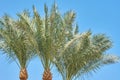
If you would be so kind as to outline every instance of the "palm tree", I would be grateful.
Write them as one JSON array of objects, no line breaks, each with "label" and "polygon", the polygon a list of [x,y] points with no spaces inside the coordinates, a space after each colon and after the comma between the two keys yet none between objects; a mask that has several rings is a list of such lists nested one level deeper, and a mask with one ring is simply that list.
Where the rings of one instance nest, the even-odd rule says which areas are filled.
[{"label": "palm tree", "polygon": [[[46,16],[42,19],[39,14],[35,8],[34,6],[33,9],[34,15],[33,20],[35,24],[34,23],[34,27],[32,27],[33,32],[37,43],[38,44],[38,48],[40,52],[38,55],[40,56],[41,61],[44,68],[43,78],[41,79],[46,80],[52,80],[52,74],[50,70],[50,67],[53,62],[55,58],[55,56],[57,56],[65,43],[71,39],[73,34],[72,33],[72,23],[74,20],[75,14],[71,11],[67,12],[64,16],[64,19],[60,14],[55,3],[54,4],[52,7],[50,14],[48,13],[48,9],[46,5],[44,7],[45,15]],[[67,17],[69,14],[70,18],[68,20]],[[76,31],[77,33],[77,30]]]},{"label": "palm tree", "polygon": [[90,31],[86,32],[79,34],[74,35],[74,38],[67,42],[64,47],[63,51],[61,51],[60,56],[56,58],[56,60],[54,61],[57,67],[59,72],[61,73],[63,80],[76,80],[79,76],[81,79],[81,77],[86,75],[87,74],[92,72],[96,72],[96,70],[97,70],[102,66],[107,65],[105,64],[110,64],[118,62],[120,58],[114,55],[106,54],[104,54],[106,50],[108,50],[112,45],[112,44],[108,37],[107,37],[103,34],[99,34],[92,36]]},{"label": "palm tree", "polygon": [[43,78],[41,79],[46,80],[52,80],[52,74],[50,70],[51,61],[53,57],[53,56],[56,52],[55,47],[56,47],[58,46],[54,43],[53,39],[54,41],[53,37],[55,37],[52,35],[55,35],[51,33],[53,29],[47,24],[49,24],[48,19],[48,11],[46,5],[45,6],[45,19],[42,19],[39,14],[36,10],[34,6],[33,9],[34,13],[34,17],[33,19],[35,22],[35,26],[33,27],[34,31],[35,38],[38,45],[38,50],[41,52],[38,54],[40,57],[41,61],[44,68]]},{"label": "palm tree", "polygon": [[10,17],[7,15],[4,16],[0,21],[0,36],[1,34],[0,43],[0,49],[3,50],[6,55],[12,60],[16,62],[20,69],[20,74],[19,76],[20,80],[27,80],[28,76],[27,69],[26,69],[30,60],[36,55],[34,54],[32,54],[36,51],[36,47],[37,48],[34,40],[32,36],[31,37],[32,31],[28,27],[32,25],[32,23],[29,19],[28,16],[29,18],[27,11],[25,11],[21,14],[18,14],[19,18],[20,19],[14,20]]}]

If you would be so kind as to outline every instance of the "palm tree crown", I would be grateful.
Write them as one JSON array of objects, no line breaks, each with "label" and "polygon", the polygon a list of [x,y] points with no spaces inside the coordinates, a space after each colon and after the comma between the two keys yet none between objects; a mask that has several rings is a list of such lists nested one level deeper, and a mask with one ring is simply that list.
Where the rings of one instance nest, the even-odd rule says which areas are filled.
[{"label": "palm tree crown", "polygon": [[[28,24],[27,19],[27,15],[23,14],[27,12],[23,12],[22,14],[18,14],[19,18],[18,20],[14,20],[10,17],[7,15],[6,15],[1,19],[0,24],[0,33],[1,37],[0,42],[0,49],[4,51],[5,54],[7,54],[7,56],[11,59],[16,62],[21,70],[20,76],[20,78],[22,74],[26,74],[24,75],[27,80],[27,75],[26,68],[28,64],[28,63],[30,60],[35,54],[32,53],[35,52],[35,45],[33,40],[35,40],[31,37],[30,33],[31,34],[29,29],[27,27],[32,25],[30,23],[29,25],[30,21]],[[29,30],[29,34],[27,31],[25,30]]]}]

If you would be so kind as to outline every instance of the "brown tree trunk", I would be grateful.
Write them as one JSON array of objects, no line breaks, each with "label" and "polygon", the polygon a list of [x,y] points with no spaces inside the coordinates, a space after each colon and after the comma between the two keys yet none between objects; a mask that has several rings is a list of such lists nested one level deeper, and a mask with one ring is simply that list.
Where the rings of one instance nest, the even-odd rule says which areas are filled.
[{"label": "brown tree trunk", "polygon": [[50,71],[50,69],[46,69],[43,74],[43,76],[42,80],[52,80],[52,75]]},{"label": "brown tree trunk", "polygon": [[28,76],[26,68],[22,68],[20,71],[20,75],[19,76],[20,80],[27,80]]}]

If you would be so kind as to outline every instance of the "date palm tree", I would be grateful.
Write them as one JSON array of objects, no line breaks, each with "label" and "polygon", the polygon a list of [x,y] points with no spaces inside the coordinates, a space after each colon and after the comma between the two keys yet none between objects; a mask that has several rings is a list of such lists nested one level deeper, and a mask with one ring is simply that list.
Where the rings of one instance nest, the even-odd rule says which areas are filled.
[{"label": "date palm tree", "polygon": [[24,13],[27,13],[27,11],[25,11],[21,14],[18,14],[18,18],[19,17],[17,20],[13,19],[7,15],[4,16],[0,21],[0,36],[1,34],[0,41],[0,49],[5,52],[3,53],[5,54],[12,60],[16,62],[20,69],[20,74],[19,76],[20,80],[27,80],[28,76],[27,69],[26,69],[30,60],[36,55],[34,54],[32,54],[36,51],[36,47],[37,48],[34,40],[32,36],[31,37],[32,31],[28,27],[32,25],[32,23],[28,18],[28,16]]},{"label": "date palm tree", "polygon": [[99,34],[92,36],[90,31],[89,31],[87,32],[86,32],[79,34],[74,35],[74,38],[67,42],[65,45],[63,50],[61,50],[60,55],[61,56],[57,56],[57,57],[54,62],[55,62],[55,63],[57,67],[59,72],[61,73],[63,80],[75,80],[79,77],[79,80],[80,80],[80,77],[81,78],[87,74],[92,72],[96,72],[99,68],[105,65],[114,63],[118,62],[120,58],[114,55],[110,54],[105,54],[106,50],[108,50],[110,47],[111,49],[112,43],[108,37],[107,37],[103,34]]},{"label": "date palm tree", "polygon": [[[34,23],[34,27],[32,27],[33,32],[37,43],[38,44],[38,48],[40,52],[38,55],[39,55],[44,68],[43,78],[41,79],[46,80],[52,80],[52,74],[50,70],[50,67],[53,62],[54,58],[55,59],[54,57],[58,55],[60,51],[63,47],[64,44],[71,39],[73,34],[71,33],[73,32],[72,23],[74,20],[75,15],[74,14],[72,11],[67,12],[64,16],[64,18],[61,16],[55,3],[54,4],[51,9],[50,13],[48,13],[48,9],[46,5],[44,6],[45,16],[44,18],[41,18],[39,14],[35,8],[34,6],[33,9],[34,15],[33,19]],[[68,18],[67,20],[67,16],[70,16],[69,20]],[[77,30],[76,31],[77,33]]]},{"label": "date palm tree", "polygon": [[52,80],[52,74],[50,70],[51,60],[52,60],[54,55],[56,52],[56,50],[58,46],[56,44],[54,39],[53,39],[55,36],[52,32],[54,28],[53,27],[55,26],[50,26],[49,23],[48,13],[48,9],[46,5],[44,6],[45,12],[45,17],[46,18],[42,19],[39,14],[35,8],[34,6],[33,9],[34,13],[34,17],[33,19],[35,24],[33,28],[34,32],[33,30],[35,37],[36,41],[38,45],[38,50],[41,52],[37,55],[39,55],[41,61],[44,68],[44,71],[42,79],[45,80]]}]

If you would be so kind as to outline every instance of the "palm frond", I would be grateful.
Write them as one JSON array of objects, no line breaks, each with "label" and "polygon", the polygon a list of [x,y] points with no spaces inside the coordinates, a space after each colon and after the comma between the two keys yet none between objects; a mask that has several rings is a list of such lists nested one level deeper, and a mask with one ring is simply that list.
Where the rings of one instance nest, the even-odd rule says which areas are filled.
[{"label": "palm frond", "polygon": [[88,75],[94,72],[96,72],[103,66],[110,64],[116,63],[120,61],[120,57],[110,54],[105,55],[107,54],[103,55],[102,54],[101,58],[97,59],[93,61],[91,61],[84,66],[78,73],[76,76],[73,76],[74,79],[79,78],[77,77],[81,78],[85,76],[86,76],[86,73]]}]

